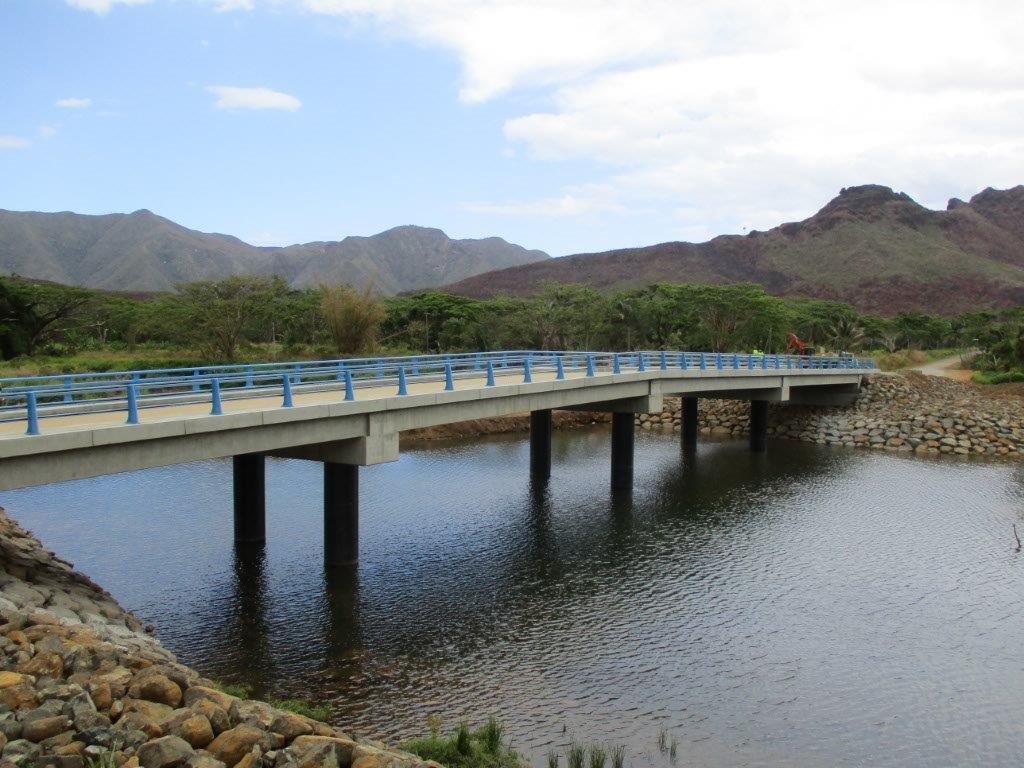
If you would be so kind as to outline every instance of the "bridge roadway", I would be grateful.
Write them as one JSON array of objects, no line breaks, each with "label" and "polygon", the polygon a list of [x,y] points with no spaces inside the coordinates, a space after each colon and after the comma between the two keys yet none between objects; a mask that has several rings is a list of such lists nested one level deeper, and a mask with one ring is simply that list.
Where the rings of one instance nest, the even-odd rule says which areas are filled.
[{"label": "bridge roadway", "polygon": [[[431,371],[407,377],[427,360],[392,358],[376,365],[376,378],[348,378],[347,385],[280,366],[263,377],[284,371],[279,387],[223,388],[204,372],[201,385],[166,373],[154,378],[108,376],[102,386],[122,389],[128,396],[128,424],[123,407],[95,397],[96,384],[65,383],[64,395],[30,413],[16,418],[9,404],[7,420],[0,421],[0,491],[204,459],[233,457],[235,537],[238,542],[262,541],[265,536],[264,456],[315,460],[324,463],[324,558],[328,566],[355,563],[358,555],[358,468],[397,460],[401,431],[516,413],[531,412],[530,474],[548,478],[551,466],[551,411],[561,409],[612,413],[611,479],[613,490],[632,487],[634,414],[661,410],[664,395],[683,396],[683,447],[696,446],[697,397],[750,400],[752,450],[766,449],[767,402],[831,406],[851,402],[872,367],[870,362],[839,358],[827,368],[810,368],[799,358],[750,358],[717,364],[674,357],[671,367],[661,352],[620,360],[611,353],[591,353],[586,371],[577,355],[570,366],[548,353],[524,353],[510,360],[487,356],[485,373],[478,354],[473,365],[447,362]],[[26,397],[26,380],[0,380],[0,393],[7,404]],[[218,368],[215,376],[230,385],[231,374]],[[45,401],[45,383],[36,386]]]}]

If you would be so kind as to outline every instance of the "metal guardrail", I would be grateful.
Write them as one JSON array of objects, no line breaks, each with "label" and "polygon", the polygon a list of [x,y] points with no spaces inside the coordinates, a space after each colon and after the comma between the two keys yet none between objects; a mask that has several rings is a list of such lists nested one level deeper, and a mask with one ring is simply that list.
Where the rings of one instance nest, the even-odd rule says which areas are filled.
[{"label": "metal guardrail", "polygon": [[496,386],[496,375],[512,371],[522,374],[522,382],[531,382],[534,371],[554,371],[557,379],[564,379],[567,370],[584,370],[586,376],[650,370],[794,370],[875,369],[871,358],[665,351],[604,352],[514,350],[510,351],[249,364],[0,378],[0,421],[25,420],[27,435],[39,435],[41,418],[96,412],[126,411],[126,424],[138,424],[140,409],[209,401],[212,415],[223,414],[223,400],[280,395],[282,407],[293,407],[293,391],[344,390],[344,400],[355,400],[356,389],[393,384],[396,396],[407,395],[409,382],[445,381],[444,390],[454,390],[456,379],[486,374],[485,387]]}]

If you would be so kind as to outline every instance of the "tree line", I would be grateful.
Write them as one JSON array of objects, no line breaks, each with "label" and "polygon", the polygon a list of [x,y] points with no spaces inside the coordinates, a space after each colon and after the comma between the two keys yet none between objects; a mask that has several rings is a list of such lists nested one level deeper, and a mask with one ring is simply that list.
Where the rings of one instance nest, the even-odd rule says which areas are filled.
[{"label": "tree line", "polygon": [[823,351],[842,352],[979,346],[992,356],[993,365],[1020,365],[1024,348],[1024,309],[980,312],[949,317],[908,311],[889,317],[859,313],[849,305],[834,301],[770,296],[757,285],[660,284],[608,293],[577,285],[549,284],[533,298],[502,297],[482,300],[432,291],[387,298],[345,284],[296,289],[278,277],[236,277],[184,284],[173,294],[131,295],[0,276],[0,357],[66,356],[97,349],[134,351],[138,346],[181,349],[210,362],[279,357],[323,357],[369,353],[394,354],[503,349],[669,349],[784,352],[790,332]]}]

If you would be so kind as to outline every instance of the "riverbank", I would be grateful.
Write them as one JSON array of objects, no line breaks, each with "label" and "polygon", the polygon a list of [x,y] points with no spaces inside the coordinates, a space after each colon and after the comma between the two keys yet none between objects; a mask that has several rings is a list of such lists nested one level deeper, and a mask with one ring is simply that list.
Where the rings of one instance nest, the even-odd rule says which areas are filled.
[{"label": "riverbank", "polygon": [[45,768],[309,768],[426,768],[437,765],[377,742],[352,738],[346,732],[298,713],[230,695],[182,663],[109,594],[52,552],[0,511],[0,768]]},{"label": "riverbank", "polygon": [[[827,408],[773,404],[769,406],[768,430],[769,436],[819,444],[927,454],[973,454],[1002,455],[1018,459],[1024,452],[1024,399],[987,394],[977,386],[945,378],[914,373],[877,375],[864,385],[856,402],[848,406]],[[749,432],[749,403],[744,401],[701,399],[698,406],[701,435],[742,437]],[[636,421],[638,428],[680,430],[681,412],[678,399],[667,399],[661,413],[640,415]]]}]

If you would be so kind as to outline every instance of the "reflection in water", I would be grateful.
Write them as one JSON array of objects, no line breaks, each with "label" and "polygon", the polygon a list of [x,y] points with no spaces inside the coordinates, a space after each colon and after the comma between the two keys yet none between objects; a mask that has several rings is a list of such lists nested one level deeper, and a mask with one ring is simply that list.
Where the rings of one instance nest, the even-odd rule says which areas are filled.
[{"label": "reflection in water", "polygon": [[609,492],[608,432],[600,428],[556,435],[551,480],[529,480],[527,440],[501,437],[407,452],[398,463],[362,470],[361,561],[357,570],[325,571],[322,566],[321,476],[313,462],[269,461],[267,546],[237,551],[231,542],[230,463],[207,462],[4,494],[0,504],[135,610],[184,661],[215,677],[252,684],[257,695],[330,699],[336,719],[357,734],[398,738],[423,731],[426,714],[476,722],[493,713],[505,721],[517,745],[540,762],[549,745],[563,745],[570,735],[627,744],[632,766],[666,765],[653,744],[661,726],[680,739],[680,765],[1016,765],[1024,678],[1016,652],[1024,623],[1020,608],[1024,560],[1009,554],[1011,522],[1020,522],[1024,474],[1018,465],[926,460],[781,443],[752,455],[744,442],[701,443],[696,450],[681,449],[678,435],[637,434],[636,485],[628,495]]}]

